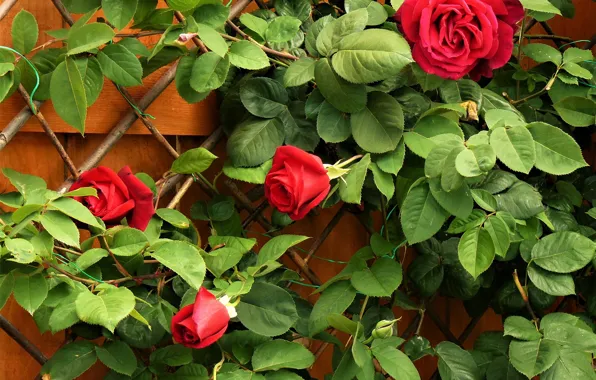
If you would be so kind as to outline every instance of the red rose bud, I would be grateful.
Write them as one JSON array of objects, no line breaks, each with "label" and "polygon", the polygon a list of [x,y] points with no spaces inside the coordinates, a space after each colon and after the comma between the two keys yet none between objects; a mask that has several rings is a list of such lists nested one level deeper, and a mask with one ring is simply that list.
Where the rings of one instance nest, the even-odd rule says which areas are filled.
[{"label": "red rose bud", "polygon": [[109,168],[101,166],[82,173],[79,178],[71,187],[71,191],[83,187],[91,187],[97,190],[97,196],[74,197],[75,199],[85,205],[93,215],[100,218],[107,224],[118,224],[125,216],[130,227],[144,230],[155,212],[153,204],[153,193],[143,182],[133,175],[128,166],[122,168],[118,174]]},{"label": "red rose bud", "polygon": [[282,213],[287,213],[292,220],[299,220],[305,217],[307,213],[322,202],[330,191],[330,185],[327,171],[320,158],[293,146],[282,146],[277,149],[273,159],[272,167],[266,177],[265,184],[265,194],[270,204]]},{"label": "red rose bud", "polygon": [[194,303],[183,308],[173,317],[171,327],[173,337],[176,342],[191,348],[200,349],[208,346],[214,343],[223,336],[228,326],[230,318],[226,306],[216,299],[214,295],[204,288],[200,288]]},{"label": "red rose bud", "polygon": [[524,17],[524,10],[519,0],[471,0],[459,1],[437,0],[405,0],[394,17],[399,22],[406,38],[412,46],[412,56],[424,71],[444,78],[457,80],[468,74],[476,81],[482,76],[492,77],[492,70],[502,67],[509,61],[513,48],[513,37],[517,28],[516,24]]}]

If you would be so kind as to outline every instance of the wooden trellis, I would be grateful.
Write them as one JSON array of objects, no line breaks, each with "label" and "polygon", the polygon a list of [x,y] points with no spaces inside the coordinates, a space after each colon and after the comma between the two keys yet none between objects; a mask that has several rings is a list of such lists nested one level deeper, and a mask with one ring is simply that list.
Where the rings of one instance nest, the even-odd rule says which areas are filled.
[{"label": "wooden trellis", "polygon": [[[77,167],[69,156],[64,147],[39,109],[43,102],[33,101],[38,112],[33,112],[30,105],[30,96],[22,85],[17,89],[27,104],[9,123],[0,133],[0,151],[4,148],[31,117],[35,117],[60,155],[70,173],[70,177],[57,190],[64,192],[82,172],[96,167],[105,156],[131,127],[136,120],[140,119],[149,131],[174,159],[180,155],[154,125],[143,113],[162,93],[174,80],[178,63],[175,62],[137,103],[126,90],[121,89],[122,96],[127,97],[131,108],[105,137],[97,149]],[[242,224],[246,230],[252,223],[259,223],[266,231],[274,231],[272,223],[262,213],[268,206],[267,200],[261,201],[257,207],[253,203],[263,196],[262,185],[246,193],[241,191],[231,179],[224,179],[223,184],[234,197],[239,211],[245,210],[249,214]],[[343,217],[350,212],[350,208],[345,205],[340,208],[310,247],[304,259],[297,250],[292,248],[288,249],[288,256],[298,268],[298,272],[314,285],[319,286],[323,282],[309,267],[308,263]],[[176,188],[179,183],[183,182],[167,207],[174,208],[195,181],[210,198],[215,195],[213,189],[202,179],[184,175],[176,175],[157,182],[162,195]],[[460,336],[456,337],[433,309],[431,300],[424,311],[448,340],[461,346],[465,342],[483,315],[473,318]],[[0,327],[41,365],[47,361],[46,356],[5,318],[0,315]],[[204,140],[200,146],[211,151],[222,138],[224,134],[221,126]],[[416,316],[402,333],[402,338],[407,339],[414,334],[423,317],[422,312]],[[253,0],[239,0],[231,7],[229,20],[236,18]],[[72,25],[74,21],[71,15],[60,0],[51,0],[66,23]],[[12,8],[18,0],[5,0],[0,6],[0,22]],[[327,347],[328,343],[322,343],[315,352],[318,358]],[[198,38],[192,40],[199,49],[206,51],[205,46]],[[367,233],[372,233],[371,229],[362,218],[358,218]],[[184,16],[179,12],[175,12],[176,19],[180,22],[184,22]],[[274,232],[270,234],[276,236],[282,233]]]}]

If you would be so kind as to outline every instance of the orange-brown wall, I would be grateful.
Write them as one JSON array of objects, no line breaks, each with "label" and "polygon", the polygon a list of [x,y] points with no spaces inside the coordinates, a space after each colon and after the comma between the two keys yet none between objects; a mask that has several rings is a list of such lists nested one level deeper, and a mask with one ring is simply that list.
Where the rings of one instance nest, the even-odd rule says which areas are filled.
[{"label": "orange-brown wall", "polygon": [[[197,146],[217,125],[218,115],[214,96],[197,105],[188,105],[178,96],[173,83],[147,111],[156,117],[155,124],[175,147],[177,142],[182,150]],[[83,138],[62,122],[54,112],[50,104],[45,104],[41,109],[54,131],[59,132],[59,137],[77,166],[98,146],[104,136],[128,110],[128,106],[111,83],[106,81],[100,100],[90,108],[87,120],[87,137]],[[58,188],[67,174],[61,159],[33,117],[25,127],[0,154],[0,167],[8,167],[45,178],[50,188]],[[129,164],[134,172],[143,171],[158,179],[169,167],[173,159],[147,132],[138,121],[100,164],[116,169]],[[359,248],[368,243],[368,236],[354,216],[347,214],[321,247],[317,255],[337,260],[347,260]],[[0,380],[25,379],[33,378],[41,367],[1,330],[0,332]],[[35,15],[42,31],[64,27],[60,17],[49,0],[20,0],[0,25],[0,45],[11,46],[10,28],[12,17],[24,7]],[[39,334],[31,317],[11,299],[1,312],[47,355],[51,356],[64,341],[64,334]],[[590,0],[576,0],[577,16],[573,21],[557,18],[549,22],[557,34],[579,39],[589,39],[596,31],[594,19],[596,4]],[[443,320],[448,319],[452,330],[457,337],[470,321],[461,303],[438,299],[432,307]],[[317,237],[338,209],[324,210],[318,217],[309,217],[289,228],[289,232]],[[0,129],[4,127],[25,105],[18,94],[0,105]],[[501,329],[501,321],[499,316],[489,311],[477,325],[465,346],[470,347],[476,336],[483,331]],[[324,281],[341,270],[341,265],[313,259],[309,264]],[[422,326],[421,335],[426,336],[435,344],[446,339],[430,319],[426,318]],[[319,378],[330,371],[331,349],[328,348],[313,369],[313,375]],[[181,211],[188,213],[191,204],[198,199],[207,198],[198,187],[193,187],[181,204]],[[151,86],[164,70],[147,77],[144,87],[132,88],[130,91],[137,100]],[[417,362],[423,379],[428,379],[435,370],[435,362],[428,358]],[[106,370],[98,363],[93,370],[84,375],[83,379],[101,379]],[[412,313],[397,312],[402,318],[398,328],[403,331],[413,317]],[[251,236],[259,237],[263,230],[254,224],[249,228]],[[4,178],[0,178],[0,193],[10,188]],[[207,225],[197,225],[204,239],[208,236]],[[220,143],[215,153],[222,157],[226,147]],[[294,287],[306,297],[311,289]],[[219,168],[215,168],[206,174],[208,178],[213,178]],[[39,43],[45,42],[51,38],[41,33]],[[544,32],[539,25],[531,31],[540,34]],[[307,249],[310,243],[306,242],[302,246]],[[147,43],[156,42],[149,37]]]}]

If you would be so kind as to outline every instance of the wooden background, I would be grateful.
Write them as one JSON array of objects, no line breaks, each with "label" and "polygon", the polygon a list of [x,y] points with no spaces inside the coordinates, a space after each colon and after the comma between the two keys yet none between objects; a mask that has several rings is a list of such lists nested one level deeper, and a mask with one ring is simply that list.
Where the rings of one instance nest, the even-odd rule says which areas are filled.
[{"label": "wooden background", "polygon": [[[188,105],[176,94],[175,85],[171,85],[147,111],[156,117],[155,124],[174,146],[178,146],[182,151],[196,146],[218,125],[218,114],[214,95],[199,104]],[[86,138],[74,133],[73,129],[60,120],[48,101],[41,109],[53,129],[59,136],[76,165],[81,164],[103,139],[102,134],[107,133],[130,108],[110,82],[106,81],[100,99],[88,110]],[[43,177],[51,188],[57,188],[67,176],[63,163],[34,117],[27,124],[0,154],[0,166]],[[147,131],[139,120],[100,164],[116,169],[128,164],[134,172],[143,171],[158,179],[170,166],[172,159]],[[318,255],[337,260],[347,260],[359,248],[368,244],[368,236],[353,215],[347,214],[318,251]],[[0,380],[33,379],[41,367],[5,333],[0,330]],[[63,28],[62,19],[49,0],[20,0],[0,25],[0,45],[11,46],[10,29],[13,18],[20,9],[25,8],[36,16],[41,31]],[[7,318],[49,357],[57,350],[64,340],[64,334],[39,334],[32,318],[11,299],[0,313]],[[578,39],[589,39],[596,31],[594,20],[596,13],[596,3],[591,0],[573,0],[578,10],[573,21],[559,17],[549,22],[556,34]],[[439,298],[432,307],[444,320],[448,320],[452,331],[458,337],[470,320],[460,303]],[[317,217],[308,217],[291,227],[288,232],[316,236],[323,230],[338,209],[325,210]],[[0,105],[0,130],[26,105],[17,93]],[[501,318],[490,311],[479,322],[464,346],[469,347],[482,331],[502,329]],[[313,259],[310,263],[312,269],[325,281],[342,269],[341,265]],[[421,335],[428,337],[434,345],[446,338],[427,317],[422,326]],[[329,347],[312,370],[313,376],[322,378],[322,374],[330,372],[331,350]],[[193,187],[181,204],[181,210],[187,214],[192,203],[206,197],[198,187]],[[146,78],[144,86],[128,89],[138,100],[165,70],[161,70]],[[424,379],[428,379],[436,368],[433,358],[426,358],[416,362]],[[101,379],[107,369],[98,363],[83,379]],[[405,328],[414,315],[397,310],[397,317],[403,317],[399,324],[400,331]],[[263,231],[254,225],[250,229],[250,236],[258,238]],[[0,178],[0,192],[9,191],[10,186],[4,178]],[[221,157],[225,154],[225,147],[221,142],[214,152]],[[208,236],[207,226],[197,224],[204,239]],[[206,173],[207,178],[212,178],[219,171],[218,166]],[[295,286],[306,297],[312,289]],[[51,38],[40,32],[39,45]],[[155,43],[155,36],[142,39],[148,44]],[[531,31],[537,34],[545,33],[539,25]],[[302,247],[309,249],[307,241]]]}]

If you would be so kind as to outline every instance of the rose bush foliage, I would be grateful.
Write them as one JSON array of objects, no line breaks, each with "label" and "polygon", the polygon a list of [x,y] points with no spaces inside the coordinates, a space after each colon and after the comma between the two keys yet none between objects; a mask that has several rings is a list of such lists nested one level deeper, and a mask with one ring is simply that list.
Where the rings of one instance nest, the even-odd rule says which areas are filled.
[{"label": "rose bush foliage", "polygon": [[[64,195],[50,190],[42,179],[5,168],[4,173],[17,191],[0,194],[0,200],[9,212],[0,215],[0,307],[11,296],[34,317],[40,331],[65,331],[82,338],[61,348],[41,369],[51,379],[74,379],[99,360],[110,369],[106,379],[309,379],[315,356],[302,344],[310,340],[331,343],[334,353],[332,380],[420,379],[414,362],[427,355],[438,357],[438,372],[442,379],[593,379],[592,357],[596,349],[594,275],[596,178],[585,159],[596,119],[594,58],[583,42],[555,45],[526,36],[525,26],[533,19],[544,22],[558,14],[573,17],[572,2],[540,0],[404,0],[386,4],[363,0],[312,4],[309,0],[281,0],[227,22],[229,8],[217,2],[169,0],[167,8],[156,9],[156,1],[64,1],[68,11],[83,14],[71,28],[49,32],[57,43],[34,50],[39,32],[34,16],[23,10],[13,19],[13,48],[29,57],[42,79],[34,100],[51,100],[58,115],[83,134],[86,112],[101,93],[104,76],[120,86],[135,86],[161,67],[177,61],[175,83],[179,96],[194,104],[216,91],[220,101],[221,127],[227,136],[227,159],[221,172],[230,179],[262,186],[271,207],[274,229],[260,248],[244,228],[233,198],[222,194],[193,205],[189,215],[198,223],[208,223],[213,235],[200,236],[191,219],[174,209],[153,207],[163,184],[142,173],[100,167],[86,172]],[[306,281],[279,261],[288,251],[296,258],[307,237],[282,233],[288,223],[307,223],[316,207],[334,207],[341,202],[373,231],[369,245],[351,254],[343,270],[313,291],[320,295],[313,305],[294,291]],[[469,317],[480,317],[488,308],[503,316],[503,331],[481,333],[469,351],[447,341],[432,346],[416,326],[407,329],[398,319],[408,311],[417,311],[423,322],[436,295],[463,300]],[[31,93],[36,76],[23,60],[0,48],[0,99],[10,97],[21,83]],[[217,157],[200,147],[183,153],[164,176],[191,175],[217,193],[218,186],[203,175]],[[115,37],[116,32],[131,24],[133,29],[159,31],[161,38],[150,49],[132,37]],[[331,331],[350,335],[350,339],[339,340]],[[572,302],[574,315],[562,312]],[[185,18],[173,23],[175,10]],[[197,37],[205,49],[190,44]],[[374,223],[381,214],[383,228]],[[104,17],[95,15],[100,4]]]}]

